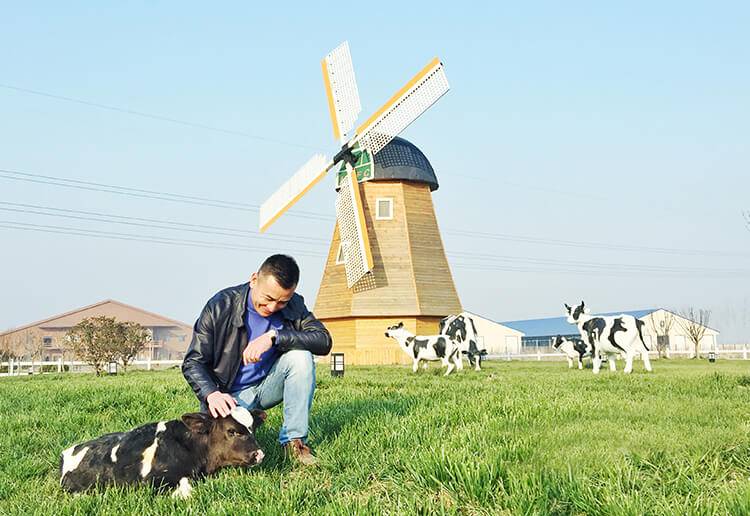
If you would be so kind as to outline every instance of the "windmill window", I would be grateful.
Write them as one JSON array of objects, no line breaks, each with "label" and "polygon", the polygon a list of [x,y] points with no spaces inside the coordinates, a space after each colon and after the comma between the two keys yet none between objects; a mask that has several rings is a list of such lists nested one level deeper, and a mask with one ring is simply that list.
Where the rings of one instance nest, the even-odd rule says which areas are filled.
[{"label": "windmill window", "polygon": [[393,220],[393,198],[376,198],[376,220]]}]

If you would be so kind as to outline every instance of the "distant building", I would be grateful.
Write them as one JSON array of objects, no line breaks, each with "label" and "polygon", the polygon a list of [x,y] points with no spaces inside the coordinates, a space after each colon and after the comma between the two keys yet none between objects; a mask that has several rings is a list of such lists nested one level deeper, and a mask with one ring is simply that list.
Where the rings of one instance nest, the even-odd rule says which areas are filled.
[{"label": "distant building", "polygon": [[121,322],[134,322],[151,331],[152,341],[137,358],[140,359],[165,360],[178,360],[183,358],[192,336],[192,327],[182,322],[113,300],[107,300],[80,308],[20,327],[0,333],[0,339],[9,346],[17,357],[41,359],[45,361],[56,360],[63,355],[66,360],[73,358],[64,346],[64,337],[69,330],[85,318],[101,316],[112,317]]},{"label": "distant building", "polygon": [[[647,347],[652,351],[657,351],[657,340],[661,339],[670,352],[690,352],[694,351],[694,346],[685,329],[688,320],[679,315],[662,308],[606,313],[596,315],[615,316],[623,314],[630,315],[645,322],[644,340]],[[522,348],[527,352],[532,349],[549,347],[553,338],[557,335],[568,337],[580,337],[577,327],[567,322],[566,317],[534,319],[502,322],[501,324],[525,333],[522,339]],[[719,331],[707,326],[700,345],[701,352],[717,349],[717,338]]]},{"label": "distant building", "polygon": [[474,322],[479,342],[479,348],[487,350],[488,354],[492,355],[507,354],[516,354],[521,353],[522,340],[524,333],[506,325],[491,320],[471,312],[465,311],[462,314],[471,318]]}]

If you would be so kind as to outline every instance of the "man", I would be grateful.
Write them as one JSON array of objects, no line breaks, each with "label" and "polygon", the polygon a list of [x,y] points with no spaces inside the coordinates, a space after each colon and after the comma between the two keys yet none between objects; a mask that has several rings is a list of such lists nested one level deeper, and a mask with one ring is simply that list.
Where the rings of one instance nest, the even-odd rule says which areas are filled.
[{"label": "man", "polygon": [[309,417],[315,386],[315,367],[312,355],[327,355],[333,342],[328,331],[305,306],[303,298],[295,292],[299,278],[299,269],[294,259],[285,255],[278,254],[268,257],[247,283],[222,290],[209,300],[194,326],[193,337],[182,366],[183,374],[199,399],[203,412],[210,412],[213,417],[225,417],[238,404],[248,409],[273,407],[283,401],[283,423],[279,433],[279,441],[289,456],[306,465],[314,464],[316,460],[307,444]]}]

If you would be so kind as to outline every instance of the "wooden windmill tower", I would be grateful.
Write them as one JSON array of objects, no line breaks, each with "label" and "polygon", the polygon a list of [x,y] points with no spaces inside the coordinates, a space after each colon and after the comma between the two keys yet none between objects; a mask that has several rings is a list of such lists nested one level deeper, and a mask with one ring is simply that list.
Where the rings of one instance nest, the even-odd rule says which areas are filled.
[{"label": "wooden windmill tower", "polygon": [[333,167],[337,170],[337,221],[314,311],[332,333],[335,351],[347,352],[347,363],[391,363],[404,361],[405,357],[394,342],[384,336],[385,327],[400,321],[418,334],[435,334],[441,317],[462,311],[444,251],[430,194],[438,188],[436,176],[429,162],[418,148],[396,136],[449,90],[442,63],[436,58],[418,73],[381,108],[347,138],[361,110],[348,44],[344,42],[322,60],[323,73],[335,136],[343,145],[332,161],[321,155],[315,156],[261,206],[260,229],[264,231]]}]

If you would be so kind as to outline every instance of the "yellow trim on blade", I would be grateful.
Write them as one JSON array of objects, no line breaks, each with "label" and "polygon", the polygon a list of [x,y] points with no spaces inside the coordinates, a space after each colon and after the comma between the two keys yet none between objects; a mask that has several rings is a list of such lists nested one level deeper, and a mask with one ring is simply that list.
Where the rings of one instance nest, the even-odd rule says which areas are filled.
[{"label": "yellow trim on blade", "polygon": [[329,112],[333,125],[334,136],[337,142],[340,140],[339,126],[336,115],[335,103],[329,78],[328,73],[326,58],[321,61],[325,88],[329,107]]},{"label": "yellow trim on blade", "polygon": [[269,227],[284,213],[294,204],[306,193],[325,176],[325,175],[330,168],[326,168],[317,176],[299,193],[285,205],[265,224],[260,228],[260,232],[263,233]]},{"label": "yellow trim on blade", "polygon": [[367,264],[367,270],[370,271],[373,269],[373,258],[371,252],[369,239],[361,195],[359,189],[359,184],[355,171],[351,169],[349,176],[352,183],[352,188],[358,217],[362,231],[362,238],[365,251],[365,257]]},{"label": "yellow trim on blade", "polygon": [[436,57],[410,80],[408,83],[397,92],[376,112],[365,122],[357,128],[356,133],[360,135],[379,117],[387,110],[405,93],[425,76],[435,67],[440,64],[439,58]]}]

